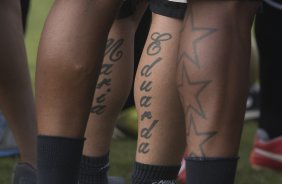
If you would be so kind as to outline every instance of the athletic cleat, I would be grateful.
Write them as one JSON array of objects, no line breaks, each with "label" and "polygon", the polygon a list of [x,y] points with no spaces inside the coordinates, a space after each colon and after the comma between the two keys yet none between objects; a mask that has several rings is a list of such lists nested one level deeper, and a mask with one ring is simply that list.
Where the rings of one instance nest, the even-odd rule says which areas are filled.
[{"label": "athletic cleat", "polygon": [[179,171],[177,180],[178,180],[180,184],[186,184],[186,163],[185,159],[187,156],[187,152],[188,154],[187,150],[186,150],[183,156],[183,158],[181,163],[181,167]]},{"label": "athletic cleat", "polygon": [[264,130],[260,129],[259,129],[256,134],[255,141],[253,147],[253,149],[250,156],[250,163],[253,168],[256,169],[266,168],[276,170],[282,170],[282,136],[270,140],[268,135]]}]

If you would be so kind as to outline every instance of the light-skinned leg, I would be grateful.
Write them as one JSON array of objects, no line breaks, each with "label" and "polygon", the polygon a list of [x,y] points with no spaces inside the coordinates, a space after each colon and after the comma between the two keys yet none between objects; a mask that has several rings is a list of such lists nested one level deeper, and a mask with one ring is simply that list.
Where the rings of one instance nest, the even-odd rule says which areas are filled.
[{"label": "light-skinned leg", "polygon": [[[152,18],[152,22],[150,30],[141,58],[136,75],[134,87],[135,93],[135,100],[138,116],[138,139],[136,155],[135,171],[133,175],[133,183],[149,183],[158,182],[161,180],[167,180],[173,183],[176,178],[182,156],[185,146],[185,126],[183,113],[175,82],[176,74],[178,48],[180,32],[182,24],[182,20],[168,17],[153,13]],[[163,177],[157,176],[162,173]],[[144,176],[149,173],[148,177]],[[144,170],[152,170],[147,172]],[[169,173],[164,174],[166,171]]]}]

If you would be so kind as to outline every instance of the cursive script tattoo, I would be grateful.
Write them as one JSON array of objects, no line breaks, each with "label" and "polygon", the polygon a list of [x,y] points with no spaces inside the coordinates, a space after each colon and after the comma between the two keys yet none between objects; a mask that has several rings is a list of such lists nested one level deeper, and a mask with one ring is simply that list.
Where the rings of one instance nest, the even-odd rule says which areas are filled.
[{"label": "cursive script tattoo", "polygon": [[150,43],[147,49],[147,54],[151,56],[153,56],[160,53],[161,51],[161,42],[163,41],[167,41],[171,39],[172,37],[172,35],[168,33],[161,33],[163,34],[156,32],[151,35],[151,39],[154,41],[151,43]]},{"label": "cursive script tattoo", "polygon": [[111,75],[113,71],[114,65],[115,63],[121,59],[123,55],[122,46],[124,42],[124,39],[117,39],[110,38],[107,42],[104,57],[105,60],[107,55],[109,59],[104,61],[106,62],[102,65],[100,73],[99,80],[96,86],[96,93],[97,95],[97,91],[99,95],[94,97],[94,104],[90,112],[95,114],[97,115],[101,115],[105,112],[107,107],[105,104],[108,95],[111,91],[112,77]]},{"label": "cursive script tattoo", "polygon": [[140,92],[142,92],[142,94],[140,98],[139,103],[142,112],[141,113],[141,122],[145,123],[143,122],[146,120],[150,120],[150,123],[146,126],[141,129],[139,135],[141,139],[141,141],[137,149],[139,154],[146,154],[150,152],[150,140],[149,140],[153,135],[153,131],[157,126],[159,124],[159,120],[155,119],[151,110],[150,109],[150,105],[151,107],[153,101],[153,97],[149,95],[151,94],[150,93],[153,88],[153,82],[150,78],[153,73],[153,69],[163,60],[161,57],[158,57],[158,54],[161,53],[161,43],[170,40],[172,37],[172,35],[168,33],[160,33],[156,32],[151,35],[151,38],[152,42],[148,45],[147,50],[147,55],[150,56],[156,56],[151,63],[145,65],[141,68],[140,75],[143,79],[139,88]]},{"label": "cursive script tattoo", "polygon": [[123,51],[121,50],[119,50],[123,43],[124,43],[124,39],[114,40],[116,39],[108,39],[106,46],[105,55],[105,56],[109,54],[109,58],[112,62],[116,62],[116,61],[120,60],[123,55]]}]

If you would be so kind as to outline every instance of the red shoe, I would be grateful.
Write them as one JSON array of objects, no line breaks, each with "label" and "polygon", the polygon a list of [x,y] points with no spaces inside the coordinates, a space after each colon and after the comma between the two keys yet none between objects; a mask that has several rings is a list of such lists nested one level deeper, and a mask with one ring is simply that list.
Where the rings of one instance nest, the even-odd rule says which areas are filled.
[{"label": "red shoe", "polygon": [[178,179],[176,180],[178,180],[180,184],[186,184],[186,165],[185,158],[186,158],[188,153],[187,150],[186,150],[183,156],[182,162],[181,163],[181,167],[178,175]]},{"label": "red shoe", "polygon": [[252,152],[250,156],[250,163],[253,168],[256,169],[266,168],[276,170],[282,170],[282,136],[269,140],[269,136],[268,135],[264,130],[260,129],[259,129],[256,134],[255,142],[254,143]]}]

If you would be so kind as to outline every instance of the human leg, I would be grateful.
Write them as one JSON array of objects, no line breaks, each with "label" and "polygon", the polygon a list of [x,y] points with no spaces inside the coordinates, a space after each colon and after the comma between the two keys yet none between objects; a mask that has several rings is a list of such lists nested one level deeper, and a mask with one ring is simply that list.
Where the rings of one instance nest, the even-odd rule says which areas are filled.
[{"label": "human leg", "polygon": [[13,133],[21,154],[21,161],[26,162],[34,166],[36,163],[36,130],[35,111],[32,88],[28,69],[23,37],[20,6],[19,2],[15,0],[9,1],[1,1],[0,12],[0,21],[2,26],[1,31],[1,39],[0,48],[1,62],[0,83],[1,87],[0,94],[1,108]]},{"label": "human leg", "polygon": [[[174,17],[171,15],[166,15],[167,11],[158,11],[154,8],[162,7],[162,4],[168,1],[150,1],[151,9],[153,11],[151,27],[148,36],[141,58],[138,68],[134,85],[136,106],[138,115],[139,131],[136,155],[136,162],[134,166],[133,181],[134,184],[144,184],[165,181],[168,183],[174,183],[177,176],[181,159],[185,146],[184,119],[180,101],[178,97],[175,81],[177,55],[179,39],[179,34],[182,23],[181,17]],[[186,5],[181,3],[178,8],[182,7],[182,9],[175,9],[171,12],[180,11],[185,12]]]},{"label": "human leg", "polygon": [[1,63],[0,82],[0,100],[1,110],[5,116],[6,119],[15,139],[20,152],[20,162],[16,165],[13,178],[13,184],[19,184],[21,180],[31,184],[36,181],[35,166],[36,168],[36,131],[35,108],[30,78],[28,70],[27,61],[25,50],[21,17],[20,2],[15,0],[0,1],[0,17],[1,31],[0,35],[1,39],[0,48]]},{"label": "human leg", "polygon": [[275,20],[282,18],[282,3],[278,1],[265,1],[262,7],[262,11],[257,14],[255,24],[255,34],[259,50],[260,76],[260,111],[261,115],[259,119],[259,125],[256,133],[254,145],[250,158],[251,165],[256,168],[263,167],[282,170],[282,163],[277,159],[282,153],[281,140],[282,142],[282,126],[280,114],[282,99],[279,97],[282,92],[282,88],[277,84],[281,81],[280,72],[282,68],[282,65],[280,61],[281,56],[279,47],[280,49],[282,46],[282,38],[281,34],[282,28],[281,24],[277,23]]},{"label": "human leg", "polygon": [[[136,72],[145,43],[149,30],[151,22],[151,12],[149,8],[147,7],[146,11],[145,11],[143,16],[141,20],[140,21],[139,25],[135,34],[135,40],[134,47],[135,45],[134,54],[134,72],[133,76],[135,76]],[[123,108],[124,112],[127,110],[129,110],[129,112],[131,108],[135,110],[134,92],[133,87],[130,92],[129,96]],[[122,131],[124,131],[124,130],[125,129],[121,128]],[[127,131],[125,130],[126,132],[124,133],[127,133]]]},{"label": "human leg", "polygon": [[96,183],[107,183],[107,170],[109,166],[109,154],[113,131],[118,115],[122,108],[127,98],[132,85],[134,56],[134,36],[139,22],[147,5],[146,1],[141,1],[132,6],[138,9],[128,13],[127,5],[128,7],[132,1],[127,1],[122,7],[119,13],[119,18],[116,19],[110,31],[107,43],[102,67],[98,81],[90,114],[85,135],[86,139],[83,151],[83,155],[81,164],[80,183],[82,184],[87,183],[91,180]]},{"label": "human leg", "polygon": [[38,171],[39,169],[38,181],[40,184],[47,183],[66,183],[68,184],[77,183],[79,166],[83,145],[83,138],[90,110],[94,92],[100,69],[107,37],[110,28],[121,1],[115,1],[105,0],[101,1],[95,0],[70,1],[59,0],[55,1],[47,19],[40,43],[36,74],[36,91],[38,126],[39,131],[38,144]]},{"label": "human leg", "polygon": [[248,83],[248,74],[250,55],[250,32],[253,19],[258,3],[253,1],[201,1],[193,0],[190,1],[184,24],[181,40],[178,65],[177,78],[177,83],[185,114],[187,143],[188,147],[188,156],[186,161],[187,183],[199,184],[206,183],[218,183],[230,184],[234,182],[237,158],[238,151],[245,108],[245,102]]},{"label": "human leg", "polygon": [[84,151],[85,155],[97,156],[108,153],[114,126],[118,115],[121,110],[130,90],[133,76],[134,44],[134,38],[135,32],[144,9],[144,4],[142,9],[138,18],[135,20],[136,15],[132,15],[129,17],[121,19],[117,19],[114,23],[109,34],[103,63],[96,89],[90,115],[87,126],[86,135],[87,140],[85,142]]}]

